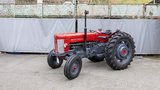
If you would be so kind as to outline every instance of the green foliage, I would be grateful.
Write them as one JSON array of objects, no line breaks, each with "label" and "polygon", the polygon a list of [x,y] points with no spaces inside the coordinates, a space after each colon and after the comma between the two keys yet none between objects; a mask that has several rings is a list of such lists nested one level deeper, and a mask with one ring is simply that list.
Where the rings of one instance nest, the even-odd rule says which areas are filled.
[{"label": "green foliage", "polygon": [[92,4],[108,4],[109,2],[109,0],[90,0],[89,3]]},{"label": "green foliage", "polygon": [[151,1],[153,0],[90,0],[90,4],[110,4],[108,3],[115,4],[145,4],[150,2]]},{"label": "green foliage", "polygon": [[15,3],[18,4],[36,4],[37,0],[15,0]]}]

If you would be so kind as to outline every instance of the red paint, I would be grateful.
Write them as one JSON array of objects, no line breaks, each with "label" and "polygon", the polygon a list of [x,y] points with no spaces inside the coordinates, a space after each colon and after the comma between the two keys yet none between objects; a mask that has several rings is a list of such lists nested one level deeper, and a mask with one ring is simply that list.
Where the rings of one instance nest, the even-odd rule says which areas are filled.
[{"label": "red paint", "polygon": [[124,56],[127,52],[127,50],[123,49],[122,52],[122,53]]},{"label": "red paint", "polygon": [[76,63],[75,65],[74,63],[74,73],[76,71],[77,67]]},{"label": "red paint", "polygon": [[[68,33],[64,34],[56,34],[54,38],[55,38],[55,43],[54,41],[55,49],[54,51],[58,53],[58,49],[57,40],[60,39],[64,39],[64,43],[66,47],[64,47],[64,51],[67,52],[68,52],[69,48],[69,44],[74,43],[83,43],[84,41],[84,33]],[[98,41],[103,42],[108,42],[108,40],[105,40],[101,38],[97,38],[100,36],[106,36],[106,37],[109,35],[103,34],[100,32],[96,32],[98,33],[87,33],[87,42],[94,42]]]}]

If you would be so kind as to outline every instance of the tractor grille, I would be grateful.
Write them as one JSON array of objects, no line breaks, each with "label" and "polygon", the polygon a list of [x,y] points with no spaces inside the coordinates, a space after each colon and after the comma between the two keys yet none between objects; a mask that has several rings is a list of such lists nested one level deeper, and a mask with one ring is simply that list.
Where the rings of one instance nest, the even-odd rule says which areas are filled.
[{"label": "tractor grille", "polygon": [[58,46],[58,52],[60,53],[64,53],[64,40],[63,39],[59,39],[57,42]]}]

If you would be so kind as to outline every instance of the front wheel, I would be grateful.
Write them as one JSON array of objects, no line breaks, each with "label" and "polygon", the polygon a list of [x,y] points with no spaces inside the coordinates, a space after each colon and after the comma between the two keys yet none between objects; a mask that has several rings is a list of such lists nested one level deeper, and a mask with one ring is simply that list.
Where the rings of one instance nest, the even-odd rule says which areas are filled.
[{"label": "front wheel", "polygon": [[118,70],[122,70],[127,68],[130,64],[132,61],[134,56],[135,50],[135,44],[132,37],[130,37],[132,36],[124,32],[118,32],[116,33],[115,33],[109,41],[108,45],[107,45],[105,50],[106,54],[106,57],[105,58],[108,65],[113,69]]},{"label": "front wheel", "polygon": [[50,53],[48,55],[47,61],[49,66],[54,69],[58,68],[62,65],[63,61],[63,59],[55,56],[54,52],[52,51],[54,50],[50,51]]},{"label": "front wheel", "polygon": [[81,70],[82,65],[82,61],[80,57],[76,55],[73,55],[68,58],[66,63],[64,67],[64,75],[70,80],[74,79],[78,77]]}]

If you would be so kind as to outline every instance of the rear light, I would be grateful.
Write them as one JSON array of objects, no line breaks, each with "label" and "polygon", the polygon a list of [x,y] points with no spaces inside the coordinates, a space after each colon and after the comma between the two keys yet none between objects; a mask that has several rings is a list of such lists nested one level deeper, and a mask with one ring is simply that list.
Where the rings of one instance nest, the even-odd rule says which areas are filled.
[{"label": "rear light", "polygon": [[58,49],[59,54],[60,53],[64,53],[64,40],[63,39],[59,39],[58,41],[57,39]]}]

